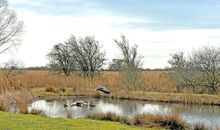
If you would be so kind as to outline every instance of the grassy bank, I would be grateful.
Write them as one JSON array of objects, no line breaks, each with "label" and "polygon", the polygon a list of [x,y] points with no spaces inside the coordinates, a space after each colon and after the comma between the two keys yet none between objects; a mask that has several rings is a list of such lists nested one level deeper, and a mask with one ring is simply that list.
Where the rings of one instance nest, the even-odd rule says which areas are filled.
[{"label": "grassy bank", "polygon": [[[146,128],[135,127],[129,126],[114,122],[109,122],[99,121],[84,119],[60,119],[48,118],[40,116],[35,115],[19,114],[14,114],[0,111],[0,129],[3,130],[142,130]],[[157,130],[155,129],[148,129],[151,130]]]},{"label": "grassy bank", "polygon": [[92,89],[85,89],[84,91],[74,92],[73,92],[71,88],[65,88],[65,92],[47,92],[45,88],[41,87],[42,88],[34,88],[33,91],[40,97],[45,99],[48,98],[53,98],[61,96],[87,96],[99,98],[103,97],[110,98],[116,98],[125,99],[138,100],[147,101],[160,102],[175,103],[190,104],[209,105],[215,105],[219,106],[220,104],[220,96],[218,95],[199,94],[185,93],[170,93],[152,92],[132,91],[123,92],[121,91],[118,92],[116,91],[109,95],[107,95],[97,92]]}]

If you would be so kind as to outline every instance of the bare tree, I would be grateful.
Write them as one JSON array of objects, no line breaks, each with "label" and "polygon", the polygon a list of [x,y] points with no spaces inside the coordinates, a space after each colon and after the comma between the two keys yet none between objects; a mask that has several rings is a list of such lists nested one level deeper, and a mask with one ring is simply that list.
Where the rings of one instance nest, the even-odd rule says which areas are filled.
[{"label": "bare tree", "polygon": [[8,4],[6,0],[0,0],[0,54],[1,54],[6,51],[18,45],[19,45],[20,41],[20,37],[23,32],[23,22],[18,20],[16,14],[12,9],[11,11],[8,7]]},{"label": "bare tree", "polygon": [[131,83],[135,83],[137,81],[138,77],[138,71],[142,64],[142,58],[144,58],[140,55],[139,55],[137,50],[138,46],[135,44],[132,46],[130,46],[129,41],[122,33],[120,40],[115,39],[114,42],[116,43],[122,54],[122,57],[120,59],[124,62],[124,66],[123,70],[125,70],[127,72],[128,76],[128,78],[127,76],[129,82]]},{"label": "bare tree", "polygon": [[116,71],[120,71],[124,70],[125,66],[124,60],[122,59],[113,59],[112,62],[109,63],[109,68],[108,66],[109,70]]},{"label": "bare tree", "polygon": [[186,66],[186,60],[184,56],[184,53],[182,52],[176,52],[178,53],[171,54],[171,56],[172,58],[168,60],[168,62],[172,67],[174,69],[178,72],[185,68]]},{"label": "bare tree", "polygon": [[80,39],[76,40],[75,36],[72,35],[68,42],[69,42],[73,59],[75,60],[77,64],[77,68],[82,72],[84,76],[89,76],[93,77],[95,73],[95,72],[99,71],[104,64],[105,58],[105,53],[101,51],[101,46],[100,46],[98,41],[96,41],[94,37],[88,36],[87,36],[84,38],[78,38]]},{"label": "bare tree", "polygon": [[193,51],[190,57],[190,60],[197,71],[198,70],[202,75],[202,76],[199,84],[207,89],[208,89],[209,92],[213,94],[217,94],[220,81],[220,72],[219,74],[220,66],[220,48],[218,48],[206,46],[200,49],[196,50]]},{"label": "bare tree", "polygon": [[143,57],[139,55],[138,54],[137,50],[138,46],[135,44],[132,46],[130,46],[129,41],[122,33],[121,38],[121,40],[117,40],[117,39],[114,40],[120,50],[122,54],[122,58],[120,59],[123,59],[126,65],[125,67],[128,69],[136,69],[142,66],[141,62],[142,64],[142,61],[141,61]]},{"label": "bare tree", "polygon": [[48,57],[50,62],[49,64],[49,68],[53,71],[61,73],[64,73],[65,76],[69,76],[74,69],[76,68],[75,61],[72,59],[70,49],[70,45],[69,47],[68,43],[63,43],[65,44],[60,43],[55,45],[54,46],[51,51],[47,56]]},{"label": "bare tree", "polygon": [[175,71],[175,77],[177,81],[177,87],[181,87],[182,88],[187,87],[191,87],[191,89],[195,92],[199,91],[197,90],[207,91],[213,94],[217,94],[220,81],[220,72],[219,74],[220,68],[220,49],[218,48],[206,46],[197,50],[194,50],[191,54],[187,59],[183,57],[183,53],[178,53],[171,55],[173,57],[167,62],[169,62],[171,66]]},{"label": "bare tree", "polygon": [[196,90],[197,82],[196,82],[198,75],[197,71],[195,69],[191,63],[184,57],[184,53],[182,52],[176,52],[178,53],[171,54],[171,59],[168,60],[168,62],[171,66],[175,73],[173,73],[172,78],[174,78],[175,79],[177,83],[176,88],[178,92],[185,88],[190,88],[195,92]]}]

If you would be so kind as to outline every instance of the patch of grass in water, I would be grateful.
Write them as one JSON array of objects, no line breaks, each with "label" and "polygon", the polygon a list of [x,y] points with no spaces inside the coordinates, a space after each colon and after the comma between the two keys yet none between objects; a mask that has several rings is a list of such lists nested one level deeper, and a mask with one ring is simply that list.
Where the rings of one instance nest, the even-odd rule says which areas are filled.
[{"label": "patch of grass in water", "polygon": [[114,121],[119,122],[125,124],[136,126],[147,127],[155,127],[168,129],[175,130],[184,130],[189,128],[189,125],[180,117],[179,113],[171,112],[173,113],[167,114],[139,114],[129,118],[130,117],[120,116],[113,113],[94,113],[87,116],[87,118],[98,120]]}]

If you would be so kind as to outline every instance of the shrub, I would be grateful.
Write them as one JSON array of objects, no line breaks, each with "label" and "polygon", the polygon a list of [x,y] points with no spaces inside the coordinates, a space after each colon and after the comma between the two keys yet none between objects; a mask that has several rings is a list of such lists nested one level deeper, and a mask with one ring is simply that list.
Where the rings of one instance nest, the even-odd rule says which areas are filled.
[{"label": "shrub", "polygon": [[56,91],[55,87],[48,85],[47,84],[45,91],[48,92],[56,92]]}]

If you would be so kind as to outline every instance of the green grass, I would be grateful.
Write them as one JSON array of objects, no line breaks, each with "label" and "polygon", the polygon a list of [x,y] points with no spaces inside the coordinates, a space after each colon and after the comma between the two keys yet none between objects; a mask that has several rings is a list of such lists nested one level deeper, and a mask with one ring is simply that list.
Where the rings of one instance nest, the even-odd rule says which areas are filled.
[{"label": "green grass", "polygon": [[[0,111],[0,130],[149,130],[145,128],[135,127],[134,127],[114,122],[100,121],[91,120],[87,119],[65,119],[53,118],[49,118],[37,115],[23,114],[18,114],[3,112]],[[151,130],[157,130],[155,129],[148,129]]]}]

